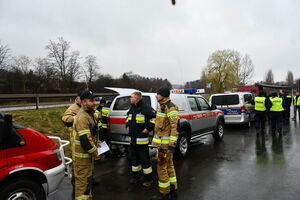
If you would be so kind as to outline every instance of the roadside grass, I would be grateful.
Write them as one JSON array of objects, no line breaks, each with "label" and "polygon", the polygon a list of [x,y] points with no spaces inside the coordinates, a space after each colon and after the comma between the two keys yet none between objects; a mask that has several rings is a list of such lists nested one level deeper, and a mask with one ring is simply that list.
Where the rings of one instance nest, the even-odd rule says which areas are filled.
[{"label": "roadside grass", "polygon": [[[24,126],[28,127],[40,132],[41,133],[48,136],[57,136],[65,140],[69,140],[69,132],[68,128],[65,127],[61,120],[63,114],[67,107],[58,107],[54,108],[49,108],[34,110],[9,111],[8,111],[4,113],[9,113],[13,115],[13,120],[17,123]],[[65,149],[66,155],[70,157],[71,156],[70,151],[70,145],[68,145]]]}]

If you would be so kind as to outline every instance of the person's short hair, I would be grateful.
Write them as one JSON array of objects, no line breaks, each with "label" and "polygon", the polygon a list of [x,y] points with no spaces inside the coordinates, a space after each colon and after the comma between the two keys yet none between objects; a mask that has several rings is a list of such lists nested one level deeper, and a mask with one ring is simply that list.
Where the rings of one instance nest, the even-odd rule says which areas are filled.
[{"label": "person's short hair", "polygon": [[142,98],[142,93],[137,91],[135,92],[131,93],[140,99]]}]

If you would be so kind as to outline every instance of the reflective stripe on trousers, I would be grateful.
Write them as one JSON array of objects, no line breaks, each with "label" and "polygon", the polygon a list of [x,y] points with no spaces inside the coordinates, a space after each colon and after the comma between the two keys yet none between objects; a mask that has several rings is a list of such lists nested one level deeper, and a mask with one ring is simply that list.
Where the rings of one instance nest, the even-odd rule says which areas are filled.
[{"label": "reflective stripe on trousers", "polygon": [[141,165],[137,165],[139,166],[132,166],[132,170],[133,172],[137,172],[141,171],[142,168]]},{"label": "reflective stripe on trousers", "polygon": [[147,138],[136,138],[136,144],[148,144],[149,142],[148,136]]}]

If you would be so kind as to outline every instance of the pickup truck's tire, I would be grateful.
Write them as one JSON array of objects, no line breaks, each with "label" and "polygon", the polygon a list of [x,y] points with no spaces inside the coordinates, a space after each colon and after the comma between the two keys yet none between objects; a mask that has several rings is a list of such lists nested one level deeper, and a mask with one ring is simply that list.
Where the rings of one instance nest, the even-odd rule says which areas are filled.
[{"label": "pickup truck's tire", "polygon": [[0,199],[3,200],[13,200],[17,199],[32,200],[46,200],[44,189],[43,189],[41,184],[25,178],[19,178],[11,181],[1,188],[0,189]]},{"label": "pickup truck's tire", "polygon": [[216,140],[214,141],[221,141],[223,139],[224,133],[224,122],[221,120],[219,120],[217,124],[216,129],[213,134],[214,139]]},{"label": "pickup truck's tire", "polygon": [[189,143],[187,133],[185,131],[181,131],[181,133],[179,135],[177,142],[176,148],[176,152],[175,152],[177,157],[181,159],[185,157],[186,157],[187,154],[189,149]]}]

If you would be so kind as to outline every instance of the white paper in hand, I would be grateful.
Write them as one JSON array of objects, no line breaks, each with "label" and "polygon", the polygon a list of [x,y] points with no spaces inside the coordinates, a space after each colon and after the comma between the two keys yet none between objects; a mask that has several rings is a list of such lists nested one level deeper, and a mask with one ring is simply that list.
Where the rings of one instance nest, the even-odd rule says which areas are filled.
[{"label": "white paper in hand", "polygon": [[99,146],[97,150],[98,154],[99,155],[100,155],[108,151],[109,151],[109,147],[105,141],[101,143],[100,146],[100,148]]}]

